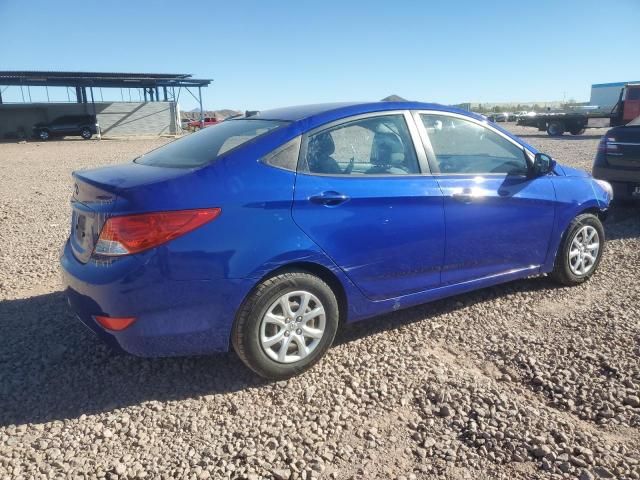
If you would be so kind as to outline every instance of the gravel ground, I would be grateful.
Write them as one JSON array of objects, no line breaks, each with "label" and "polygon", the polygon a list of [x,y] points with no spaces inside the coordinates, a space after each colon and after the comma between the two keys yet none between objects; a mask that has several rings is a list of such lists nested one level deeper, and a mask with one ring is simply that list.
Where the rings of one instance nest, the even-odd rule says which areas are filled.
[{"label": "gravel ground", "polygon": [[[268,383],[250,374],[233,354],[208,357],[148,360],[114,353],[97,341],[69,314],[58,284],[57,254],[68,232],[70,173],[74,169],[125,161],[167,140],[137,141],[53,141],[48,143],[0,144],[0,478],[251,478],[396,478],[501,479],[570,478],[640,478],[640,222],[638,207],[616,207],[606,225],[608,247],[598,273],[585,286],[561,289],[543,277],[519,281],[418,307],[345,328],[324,360],[310,372],[285,382]],[[589,169],[602,129],[580,137],[551,138],[529,129],[510,127],[530,143],[569,165]]]}]

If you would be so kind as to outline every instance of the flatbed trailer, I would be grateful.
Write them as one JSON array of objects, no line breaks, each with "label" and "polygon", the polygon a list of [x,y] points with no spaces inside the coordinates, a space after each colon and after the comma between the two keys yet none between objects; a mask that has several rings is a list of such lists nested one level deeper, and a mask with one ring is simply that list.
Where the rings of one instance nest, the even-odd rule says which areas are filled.
[{"label": "flatbed trailer", "polygon": [[608,119],[610,124],[605,126],[615,126],[624,125],[640,115],[640,84],[627,84],[621,90],[618,102],[610,112],[603,112],[593,111],[587,112],[571,111],[549,112],[539,113],[529,116],[518,117],[517,124],[523,126],[535,127],[541,131],[545,131],[551,136],[562,136],[566,131],[574,135],[582,135],[589,126],[589,119]]}]

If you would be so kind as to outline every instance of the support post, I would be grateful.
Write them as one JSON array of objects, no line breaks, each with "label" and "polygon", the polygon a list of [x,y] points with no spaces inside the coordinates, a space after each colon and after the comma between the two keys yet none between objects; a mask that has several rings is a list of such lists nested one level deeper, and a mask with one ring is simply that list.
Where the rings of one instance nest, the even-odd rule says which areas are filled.
[{"label": "support post", "polygon": [[82,95],[80,87],[76,86],[75,88],[76,92],[76,102],[78,103],[82,103]]},{"label": "support post", "polygon": [[4,103],[3,102],[2,97],[2,89],[0,89],[0,104]]},{"label": "support post", "polygon": [[97,118],[97,114],[95,104],[93,89],[93,87],[90,87],[91,103],[92,103],[93,117],[95,118],[96,126],[96,134],[98,139],[101,140],[101,133],[98,120]]},{"label": "support post", "polygon": [[164,102],[168,101],[167,87],[165,86],[163,86]]},{"label": "support post", "polygon": [[201,87],[199,84],[198,88],[199,96],[198,94],[199,99],[200,117],[200,127],[203,128],[204,128],[204,113],[202,104],[202,100]]},{"label": "support post", "polygon": [[143,89],[144,93],[144,102],[147,102],[147,91],[146,87]]}]

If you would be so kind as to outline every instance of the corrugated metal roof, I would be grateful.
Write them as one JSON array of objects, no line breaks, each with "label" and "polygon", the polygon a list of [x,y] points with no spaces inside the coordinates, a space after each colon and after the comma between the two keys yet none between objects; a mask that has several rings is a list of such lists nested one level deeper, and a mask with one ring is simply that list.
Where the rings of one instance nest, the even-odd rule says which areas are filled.
[{"label": "corrugated metal roof", "polygon": [[212,79],[194,79],[191,74],[161,73],[100,72],[39,71],[0,71],[0,85],[38,85],[42,86],[49,85],[124,87],[131,87],[136,84],[140,86],[205,86],[211,83]]},{"label": "corrugated metal roof", "polygon": [[72,78],[79,79],[98,78],[121,79],[181,79],[192,78],[191,74],[148,73],[109,72],[79,72],[57,71],[0,71],[0,77],[31,77],[40,78],[45,77],[61,79],[61,78],[68,79]]}]

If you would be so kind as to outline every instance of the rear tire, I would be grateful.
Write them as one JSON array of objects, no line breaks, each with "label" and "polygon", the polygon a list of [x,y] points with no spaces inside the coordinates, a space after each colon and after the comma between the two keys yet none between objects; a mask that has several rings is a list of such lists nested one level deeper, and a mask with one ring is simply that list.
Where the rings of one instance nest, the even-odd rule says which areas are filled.
[{"label": "rear tire", "polygon": [[48,130],[40,130],[38,134],[38,136],[41,140],[46,141],[50,139],[50,134]]},{"label": "rear tire", "polygon": [[571,135],[577,136],[578,135],[582,135],[587,130],[584,128],[575,128],[570,130]]},{"label": "rear tire", "polygon": [[[598,217],[592,214],[580,214],[573,220],[566,231],[559,249],[551,276],[558,283],[569,286],[578,285],[588,280],[598,268],[604,251],[605,237],[603,226]],[[597,243],[598,247],[595,253],[593,246]]]},{"label": "rear tire", "polygon": [[83,139],[88,140],[92,137],[92,133],[90,129],[86,127],[81,130],[81,135]]},{"label": "rear tire", "polygon": [[285,379],[298,374],[312,367],[330,348],[339,324],[339,309],[335,294],[323,280],[306,272],[294,271],[280,274],[264,281],[255,288],[242,305],[236,319],[232,333],[232,342],[235,352],[248,367],[260,376],[270,379]]},{"label": "rear tire", "polygon": [[565,133],[565,128],[563,123],[558,121],[554,121],[550,122],[547,128],[547,132],[549,136],[561,136]]}]

